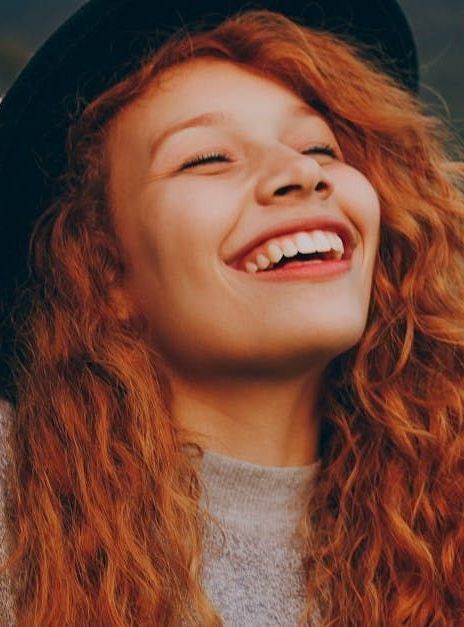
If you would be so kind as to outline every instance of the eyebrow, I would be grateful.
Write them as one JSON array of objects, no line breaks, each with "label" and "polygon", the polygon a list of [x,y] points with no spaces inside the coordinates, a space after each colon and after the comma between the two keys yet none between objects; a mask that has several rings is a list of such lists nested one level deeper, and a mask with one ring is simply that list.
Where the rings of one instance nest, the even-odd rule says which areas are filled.
[{"label": "eyebrow", "polygon": [[[222,111],[209,111],[185,120],[182,120],[168,127],[156,138],[152,144],[150,154],[152,159],[161,145],[167,138],[184,129],[196,127],[206,127],[217,126],[233,120],[233,115]],[[303,115],[313,117],[319,117],[315,111],[305,104],[297,104],[289,109],[289,115]]]}]

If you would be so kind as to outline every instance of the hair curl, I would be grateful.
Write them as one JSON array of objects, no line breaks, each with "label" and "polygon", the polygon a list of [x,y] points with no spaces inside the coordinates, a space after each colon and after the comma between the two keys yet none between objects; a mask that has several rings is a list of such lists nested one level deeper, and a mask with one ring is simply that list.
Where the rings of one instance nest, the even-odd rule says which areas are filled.
[{"label": "hair curl", "polygon": [[307,624],[319,611],[322,627],[345,625],[455,627],[464,623],[464,423],[463,419],[464,267],[462,168],[448,156],[449,128],[436,117],[426,114],[415,97],[365,59],[357,46],[332,34],[316,31],[269,11],[249,11],[235,16],[208,33],[178,32],[154,55],[147,57],[136,72],[89,104],[70,134],[67,191],[37,222],[31,245],[36,283],[27,293],[28,313],[16,326],[21,353],[14,366],[19,395],[11,436],[16,456],[12,490],[15,506],[15,549],[13,556],[19,625],[136,625],[223,624],[200,585],[202,536],[206,515],[198,506],[201,484],[193,459],[185,453],[191,437],[171,418],[169,390],[162,357],[146,338],[145,323],[124,296],[124,261],[107,204],[108,167],[105,142],[113,115],[145,92],[162,69],[198,56],[228,59],[283,82],[324,115],[336,134],[347,161],[366,175],[377,191],[381,204],[381,233],[367,324],[359,344],[333,361],[326,372],[322,410],[321,470],[302,528],[306,540],[307,602],[300,624]]}]

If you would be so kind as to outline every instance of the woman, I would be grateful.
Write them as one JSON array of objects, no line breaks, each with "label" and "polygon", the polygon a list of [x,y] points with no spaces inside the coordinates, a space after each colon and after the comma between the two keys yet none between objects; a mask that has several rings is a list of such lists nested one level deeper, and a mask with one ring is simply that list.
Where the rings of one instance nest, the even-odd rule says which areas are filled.
[{"label": "woman", "polygon": [[408,71],[393,74],[346,40],[271,11],[250,11],[231,17],[212,29],[173,36],[122,79],[100,90],[68,129],[68,164],[59,194],[35,224],[32,244],[34,279],[16,311],[15,403],[4,406],[6,509],[9,533],[8,619],[23,625],[371,625],[458,626],[464,621],[463,449],[464,445],[462,374],[463,264],[461,169],[446,156],[444,125],[421,111]]}]

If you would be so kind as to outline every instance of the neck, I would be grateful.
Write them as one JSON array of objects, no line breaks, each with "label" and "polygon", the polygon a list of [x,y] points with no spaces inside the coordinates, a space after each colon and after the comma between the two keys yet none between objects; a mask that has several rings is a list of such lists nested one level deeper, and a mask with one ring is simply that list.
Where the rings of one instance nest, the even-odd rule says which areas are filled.
[{"label": "neck", "polygon": [[317,410],[320,387],[320,377],[306,376],[288,381],[213,380],[203,381],[187,381],[176,378],[173,382],[173,414],[181,426],[187,429],[195,440],[208,450],[253,463],[274,466],[301,466],[313,463],[319,458],[320,417]]}]

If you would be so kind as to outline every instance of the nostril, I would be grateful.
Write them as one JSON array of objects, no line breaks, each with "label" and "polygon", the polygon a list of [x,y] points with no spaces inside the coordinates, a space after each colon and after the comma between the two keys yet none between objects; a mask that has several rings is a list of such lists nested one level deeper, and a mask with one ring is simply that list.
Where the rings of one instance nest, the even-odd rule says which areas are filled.
[{"label": "nostril", "polygon": [[324,191],[328,189],[328,185],[327,183],[323,181],[319,181],[315,188],[315,192]]},{"label": "nostril", "polygon": [[281,187],[275,191],[275,195],[281,196],[285,194],[289,191],[296,189],[300,189],[300,185],[291,184],[293,185],[289,185]]}]

